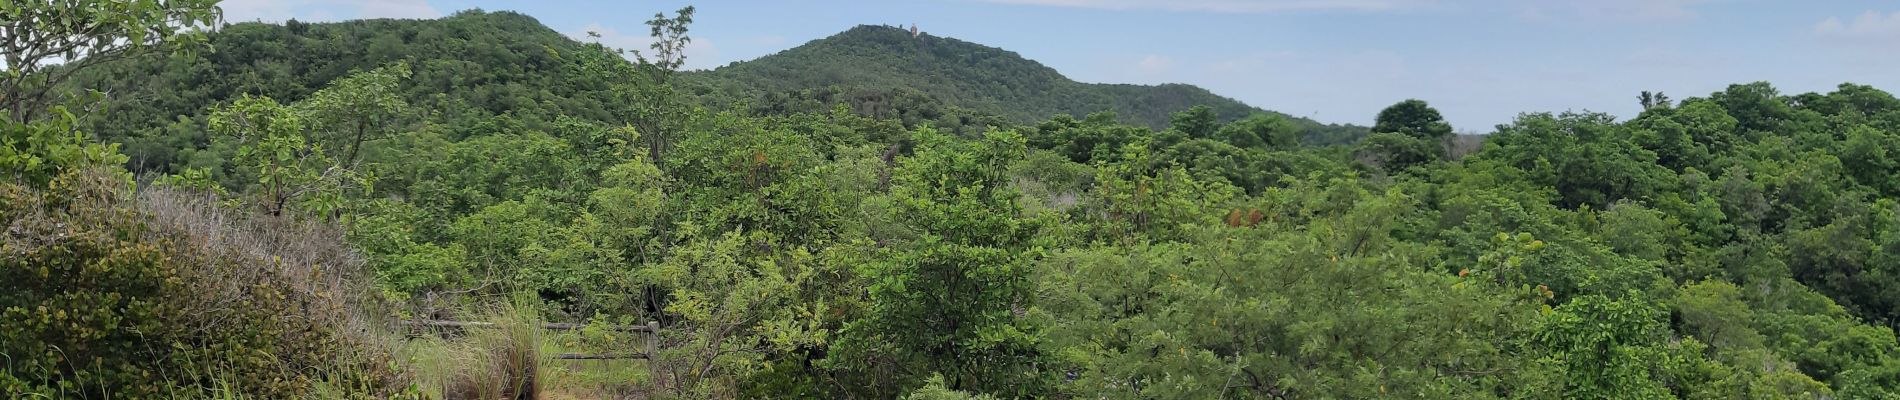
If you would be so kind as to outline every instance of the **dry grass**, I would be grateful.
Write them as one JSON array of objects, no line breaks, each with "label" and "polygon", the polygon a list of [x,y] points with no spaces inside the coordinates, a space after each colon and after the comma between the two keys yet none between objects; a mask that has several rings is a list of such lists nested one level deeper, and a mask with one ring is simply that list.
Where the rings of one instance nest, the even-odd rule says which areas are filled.
[{"label": "dry grass", "polygon": [[545,385],[544,371],[551,360],[544,357],[542,348],[547,340],[537,319],[523,306],[501,306],[497,314],[467,318],[497,323],[495,327],[470,329],[448,328],[409,340],[403,351],[406,360],[418,374],[419,383],[427,390],[429,397],[450,400],[517,400],[540,399]]},{"label": "dry grass", "polygon": [[222,309],[244,301],[248,285],[267,283],[289,289],[292,296],[304,301],[313,309],[305,316],[325,325],[348,327],[350,331],[370,331],[370,320],[362,308],[372,303],[364,272],[365,260],[344,242],[342,230],[331,224],[317,221],[235,213],[223,208],[213,196],[159,187],[148,187],[139,191],[137,204],[151,219],[160,232],[179,233],[201,253],[227,258],[235,262],[214,262],[197,271],[206,283],[201,289],[210,291],[200,306],[206,309]]},{"label": "dry grass", "polygon": [[[625,352],[618,342],[605,348],[582,332],[551,333],[542,330],[530,299],[518,299],[462,318],[500,323],[497,329],[450,330],[412,338],[405,337],[395,319],[394,306],[382,302],[371,286],[365,259],[345,242],[343,229],[323,220],[286,218],[231,211],[214,196],[150,186],[137,192],[137,206],[155,228],[210,259],[191,272],[194,290],[203,294],[187,300],[201,317],[188,322],[210,332],[256,321],[242,320],[244,314],[219,311],[250,306],[257,295],[285,296],[292,307],[279,313],[300,325],[331,328],[340,351],[282,358],[294,368],[326,379],[314,383],[313,398],[383,398],[410,395],[438,399],[617,399],[649,397],[637,384],[647,376],[645,360],[555,361],[550,355],[563,352],[604,353]],[[283,335],[314,335],[293,328]],[[308,342],[310,336],[283,338]],[[219,393],[237,394],[235,388]]]},{"label": "dry grass", "polygon": [[[391,313],[373,292],[364,270],[366,261],[345,243],[342,229],[326,221],[284,218],[231,211],[211,195],[148,185],[137,192],[135,205],[147,216],[153,235],[164,235],[191,249],[200,259],[180,274],[192,285],[192,295],[178,299],[193,317],[183,322],[199,333],[213,336],[227,334],[261,323],[272,323],[293,328],[273,329],[281,343],[303,344],[295,354],[275,354],[285,371],[297,371],[314,379],[310,383],[319,393],[344,394],[348,397],[391,397],[410,384],[410,374],[390,366],[399,341],[392,332]],[[267,315],[268,322],[255,319]]]},{"label": "dry grass", "polygon": [[527,324],[509,323],[500,328],[474,334],[473,346],[465,355],[469,357],[450,376],[444,388],[444,398],[451,400],[491,400],[496,399],[519,400],[533,400],[539,398],[541,381],[540,377],[539,328]]},{"label": "dry grass", "polygon": [[502,327],[474,329],[443,328],[410,340],[402,353],[405,361],[418,372],[418,379],[429,398],[452,399],[516,399],[535,398],[548,400],[595,399],[652,399],[652,391],[644,385],[648,378],[647,361],[634,359],[592,360],[557,360],[553,355],[564,353],[600,354],[628,352],[640,335],[608,330],[549,331],[538,328],[540,321],[516,312],[526,307],[492,307],[503,311],[480,315],[465,315],[461,319],[497,322]]}]

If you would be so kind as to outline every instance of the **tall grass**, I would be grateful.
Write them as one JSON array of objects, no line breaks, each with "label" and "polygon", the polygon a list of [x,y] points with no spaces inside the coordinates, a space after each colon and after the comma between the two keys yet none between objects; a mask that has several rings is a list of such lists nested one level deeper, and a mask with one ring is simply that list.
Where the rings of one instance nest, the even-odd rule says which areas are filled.
[{"label": "tall grass", "polygon": [[[278,379],[293,382],[297,392],[312,398],[418,398],[410,373],[393,361],[402,339],[392,331],[391,307],[372,290],[365,259],[344,241],[342,227],[321,218],[296,218],[255,215],[226,208],[215,195],[148,185],[136,192],[136,204],[156,230],[170,235],[201,259],[181,274],[192,283],[190,295],[175,299],[193,319],[184,322],[203,335],[268,334],[285,347],[270,355],[282,370],[254,371],[208,359],[188,363],[205,366],[205,371],[184,371],[184,382],[207,382],[203,395],[223,398],[260,393],[257,386]],[[285,324],[289,329],[249,329],[257,324]]]},{"label": "tall grass", "polygon": [[538,320],[526,305],[509,304],[501,306],[492,315],[474,316],[468,318],[497,323],[493,328],[471,328],[464,330],[447,330],[413,339],[406,345],[406,357],[428,397],[448,400],[494,400],[499,399],[518,400],[539,399],[544,385],[543,371],[547,362],[541,350],[544,340]]}]

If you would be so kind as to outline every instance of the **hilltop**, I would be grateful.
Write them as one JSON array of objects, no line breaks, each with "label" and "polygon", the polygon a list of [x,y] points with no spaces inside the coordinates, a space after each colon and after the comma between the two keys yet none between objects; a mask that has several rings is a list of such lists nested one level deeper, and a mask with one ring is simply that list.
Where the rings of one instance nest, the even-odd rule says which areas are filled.
[{"label": "hilltop", "polygon": [[[135,164],[161,167],[193,156],[173,152],[188,142],[205,143],[200,133],[167,130],[178,118],[196,119],[207,107],[249,94],[293,102],[347,74],[397,62],[409,63],[416,76],[401,89],[408,99],[444,115],[560,115],[613,123],[617,117],[609,87],[580,72],[580,61],[601,52],[597,47],[576,41],[524,14],[468,10],[435,20],[378,19],[323,23],[238,23],[208,35],[213,51],[158,59],[133,59],[85,72],[70,85],[109,92],[109,112],[90,116],[88,127],[107,141],[124,143]],[[862,26],[755,60],[684,74],[681,86],[712,111],[747,105],[756,115],[819,111],[844,102],[861,114],[913,123],[929,120],[941,128],[964,133],[994,125],[1028,125],[1058,114],[1080,116],[1111,111],[1123,122],[1159,129],[1167,128],[1171,114],[1199,105],[1209,106],[1225,121],[1268,112],[1187,84],[1144,85],[1080,83],[1014,52],[950,38],[927,35],[913,38],[907,30],[882,26]],[[1365,127],[1326,124],[1288,116],[1304,133],[1303,142],[1313,145],[1350,143],[1365,135]]]},{"label": "hilltop", "polygon": [[[1102,111],[1112,112],[1123,122],[1159,129],[1167,128],[1172,114],[1199,105],[1209,106],[1225,120],[1234,120],[1256,113],[1275,114],[1189,84],[1144,85],[1083,83],[1072,80],[1054,69],[1012,51],[951,38],[924,34],[915,37],[907,30],[889,26],[864,25],[764,57],[688,75],[689,86],[706,104],[727,105],[742,101],[773,105],[815,97],[821,104],[829,101],[900,103],[911,90],[928,97],[925,103],[942,103],[978,113],[999,116],[1016,123],[1033,123],[1062,113],[1079,117]],[[1344,144],[1364,135],[1365,127],[1330,125],[1282,114],[1304,128],[1308,144]]]},{"label": "hilltop", "polygon": [[569,38],[529,16],[520,13],[468,10],[435,20],[380,19],[322,23],[241,23],[228,25],[208,35],[210,50],[166,56],[133,57],[85,71],[67,83],[71,87],[106,92],[105,113],[91,113],[85,122],[88,130],[107,142],[122,142],[136,169],[160,168],[195,157],[187,149],[211,142],[202,130],[190,127],[203,122],[205,109],[246,96],[263,96],[286,102],[297,101],[349,74],[401,62],[414,71],[398,90],[406,100],[443,118],[510,114],[531,120],[556,115],[595,121],[611,121],[616,117],[610,88],[597,78],[578,73],[584,60],[601,58],[599,50]]}]

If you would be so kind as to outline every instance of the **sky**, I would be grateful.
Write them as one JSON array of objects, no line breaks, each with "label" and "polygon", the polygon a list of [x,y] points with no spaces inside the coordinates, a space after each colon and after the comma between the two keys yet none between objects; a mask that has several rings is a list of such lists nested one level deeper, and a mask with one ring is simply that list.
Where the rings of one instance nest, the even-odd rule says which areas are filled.
[{"label": "sky", "polygon": [[1673,98],[1702,97],[1736,83],[1769,81],[1784,93],[1825,92],[1846,81],[1900,93],[1900,0],[921,0],[881,1],[801,0],[784,1],[676,0],[598,1],[541,0],[225,0],[226,21],[327,21],[361,18],[435,18],[463,9],[510,10],[533,16],[551,28],[580,39],[595,31],[605,45],[643,49],[647,43],[644,21],[689,4],[697,7],[686,68],[712,68],[768,55],[863,24],[917,25],[925,32],[1012,50],[1083,82],[1197,85],[1258,107],[1333,123],[1369,124],[1381,108],[1411,97],[1431,102],[1460,132],[1485,133],[1525,112],[1596,111],[1627,118],[1639,111],[1638,92],[1661,91]]}]

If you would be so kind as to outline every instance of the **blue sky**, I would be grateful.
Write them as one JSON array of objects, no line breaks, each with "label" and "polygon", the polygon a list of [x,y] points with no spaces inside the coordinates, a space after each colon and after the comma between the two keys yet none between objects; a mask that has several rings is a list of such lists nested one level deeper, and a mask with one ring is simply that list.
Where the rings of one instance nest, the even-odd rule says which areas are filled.
[{"label": "blue sky", "polygon": [[1663,91],[1678,99],[1706,95],[1729,84],[1768,80],[1786,93],[1826,91],[1843,82],[1867,84],[1892,92],[1900,91],[1900,0],[1042,0],[766,1],[362,0],[227,0],[224,5],[229,21],[330,20],[377,17],[425,18],[470,8],[520,11],[574,37],[595,30],[609,46],[645,48],[645,19],[690,4],[698,7],[688,68],[710,68],[766,55],[863,24],[918,24],[924,31],[1012,50],[1083,82],[1195,84],[1260,107],[1330,122],[1368,124],[1380,108],[1406,98],[1421,98],[1437,106],[1460,131],[1483,133],[1523,112],[1599,111],[1627,117],[1636,113],[1638,91]]}]

